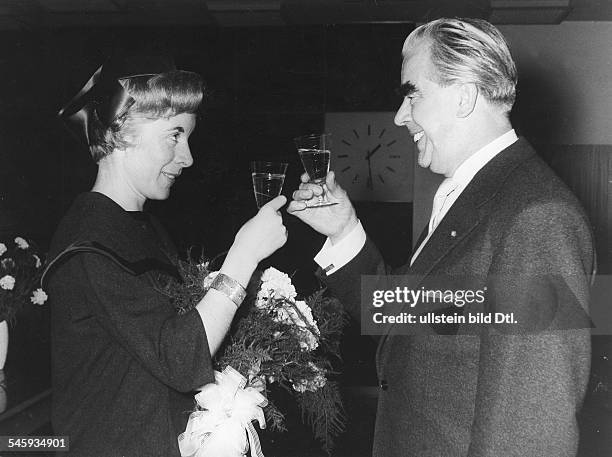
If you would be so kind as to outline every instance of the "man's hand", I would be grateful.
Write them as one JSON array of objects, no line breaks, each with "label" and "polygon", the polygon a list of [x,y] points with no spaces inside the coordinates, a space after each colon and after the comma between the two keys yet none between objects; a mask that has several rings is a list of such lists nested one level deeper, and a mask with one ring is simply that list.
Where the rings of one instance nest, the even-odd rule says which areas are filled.
[{"label": "man's hand", "polygon": [[358,222],[355,211],[346,192],[336,183],[334,171],[330,171],[326,177],[325,192],[329,200],[338,204],[321,207],[310,207],[318,202],[318,197],[323,193],[323,189],[320,185],[309,183],[307,174],[302,174],[300,188],[293,193],[293,198],[288,207],[287,211],[301,220],[318,232],[329,237],[333,245],[338,242],[352,230]]}]

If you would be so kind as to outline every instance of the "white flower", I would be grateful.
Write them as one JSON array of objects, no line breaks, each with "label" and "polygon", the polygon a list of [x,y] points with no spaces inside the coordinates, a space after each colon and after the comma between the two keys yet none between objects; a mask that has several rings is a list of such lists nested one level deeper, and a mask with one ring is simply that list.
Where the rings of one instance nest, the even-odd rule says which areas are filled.
[{"label": "white flower", "polygon": [[204,278],[203,284],[203,288],[207,290],[208,289],[209,289],[213,281],[219,273],[219,271],[215,271],[210,273]]},{"label": "white flower", "polygon": [[0,243],[0,256],[2,256],[7,250],[6,245],[2,243]]},{"label": "white flower", "polygon": [[326,384],[325,371],[317,366],[311,362],[307,362],[311,369],[315,372],[315,377],[311,380],[302,379],[296,382],[293,382],[292,385],[293,389],[300,393],[304,393],[305,391],[309,391],[313,392],[320,388],[324,387]]},{"label": "white flower", "polygon": [[300,347],[303,351],[312,351],[318,347],[318,339],[310,330],[304,329],[300,329],[299,333],[300,339],[299,343]]},{"label": "white flower", "polygon": [[312,351],[318,347],[318,340],[319,330],[316,322],[313,317],[311,308],[303,301],[299,300],[293,303],[289,303],[285,302],[282,306],[276,309],[276,314],[273,318],[275,322],[279,322],[290,325],[294,325],[298,327],[297,331],[300,339],[300,346],[303,350]]},{"label": "white flower", "polygon": [[257,299],[256,306],[259,308],[266,308],[270,298],[281,299],[285,298],[286,299],[293,300],[297,294],[294,286],[292,285],[290,277],[286,274],[272,267],[270,267],[264,271],[261,278],[262,283],[257,295]]},{"label": "white flower", "polygon": [[0,287],[3,289],[7,290],[11,290],[14,288],[15,282],[15,278],[9,275],[6,275],[1,278],[0,279]]},{"label": "white flower", "polygon": [[273,267],[269,267],[263,272],[261,277],[261,281],[265,283],[271,281],[281,283],[283,282],[289,284],[291,283],[289,276],[285,273]]},{"label": "white flower", "polygon": [[33,293],[32,297],[30,297],[30,299],[33,304],[42,305],[45,303],[48,298],[48,296],[42,288],[37,288]]},{"label": "white flower", "polygon": [[36,262],[35,266],[36,268],[40,268],[42,264],[42,263],[39,257],[35,254],[33,254],[33,256]]},{"label": "white flower", "polygon": [[294,303],[300,313],[306,320],[305,323],[302,319],[298,325],[305,327],[309,326],[316,328],[318,333],[317,324],[313,317],[311,308],[307,305],[305,301],[298,300]]},{"label": "white flower", "polygon": [[270,302],[270,297],[268,292],[265,292],[260,289],[258,292],[257,297],[255,304],[257,308],[262,309],[272,308],[274,304]]},{"label": "white flower", "polygon": [[24,249],[24,250],[29,248],[29,245],[25,239],[21,237],[16,237],[14,240],[14,241],[20,249]]}]

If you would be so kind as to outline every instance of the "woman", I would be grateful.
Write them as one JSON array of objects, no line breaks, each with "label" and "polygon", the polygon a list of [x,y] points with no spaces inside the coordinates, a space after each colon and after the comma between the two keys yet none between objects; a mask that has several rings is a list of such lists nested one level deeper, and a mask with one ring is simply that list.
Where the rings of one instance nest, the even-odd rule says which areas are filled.
[{"label": "woman", "polygon": [[172,64],[163,58],[132,58],[111,60],[98,70],[80,93],[60,113],[88,142],[93,159],[98,163],[97,177],[92,190],[78,197],[60,224],[53,241],[50,256],[53,260],[45,276],[53,305],[52,334],[53,399],[52,422],[55,434],[70,436],[70,456],[178,456],[177,435],[183,431],[194,398],[186,393],[214,380],[211,359],[223,339],[245,293],[244,289],[258,263],[286,243],[286,231],[278,211],[286,199],[280,196],[266,205],[239,230],[211,289],[189,314],[178,316],[167,297],[159,291],[162,283],[177,272],[173,265],[176,253],[163,228],[142,209],[147,199],[164,200],[184,168],[193,165],[188,140],[196,124],[195,112],[203,98],[202,82],[197,74],[175,70]]}]

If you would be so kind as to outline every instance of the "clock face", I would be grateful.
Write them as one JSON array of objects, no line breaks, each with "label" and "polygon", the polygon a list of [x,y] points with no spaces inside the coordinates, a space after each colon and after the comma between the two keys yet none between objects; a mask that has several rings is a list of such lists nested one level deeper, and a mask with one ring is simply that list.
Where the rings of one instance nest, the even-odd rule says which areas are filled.
[{"label": "clock face", "polygon": [[335,171],[338,182],[348,193],[351,199],[357,201],[373,201],[412,202],[414,170],[414,143],[406,128],[396,126],[393,121],[395,112],[349,112],[345,113],[327,113],[325,119],[325,131],[332,134],[331,161],[330,169]]}]

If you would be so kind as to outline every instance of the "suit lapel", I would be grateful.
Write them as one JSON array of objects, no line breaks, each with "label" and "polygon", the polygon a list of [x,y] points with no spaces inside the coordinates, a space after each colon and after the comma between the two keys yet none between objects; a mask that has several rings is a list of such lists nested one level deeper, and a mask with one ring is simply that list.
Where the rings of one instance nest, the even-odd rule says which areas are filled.
[{"label": "suit lapel", "polygon": [[[465,199],[459,201],[463,195],[462,194],[442,220],[411,267],[406,269],[404,274],[410,275],[411,281],[410,288],[417,289],[427,275],[478,225],[479,221],[478,213],[472,201]],[[386,325],[379,341],[376,354],[377,366],[380,374],[382,366],[382,350],[394,325]],[[405,304],[400,313],[404,312],[409,305]]]},{"label": "suit lapel", "polygon": [[463,191],[438,226],[411,267],[406,270],[408,274],[423,278],[451,252],[478,224],[482,220],[488,216],[491,210],[486,204],[490,200],[499,192],[507,178],[515,169],[536,153],[525,140],[521,138],[497,155],[478,172]]},{"label": "suit lapel", "polygon": [[478,212],[473,200],[462,199],[462,194],[437,227],[408,272],[412,276],[414,276],[417,284],[441,261],[446,257],[479,222]]},{"label": "suit lapel", "polygon": [[[444,260],[481,222],[487,219],[492,209],[486,203],[492,199],[500,190],[508,176],[519,166],[536,153],[525,139],[520,139],[498,154],[477,173],[454,203],[440,223],[412,265],[401,268],[401,273],[410,275],[413,280],[411,287],[416,289],[430,272]],[[377,366],[380,376],[382,365],[382,350],[394,325],[387,325],[379,341],[376,354]]]}]

